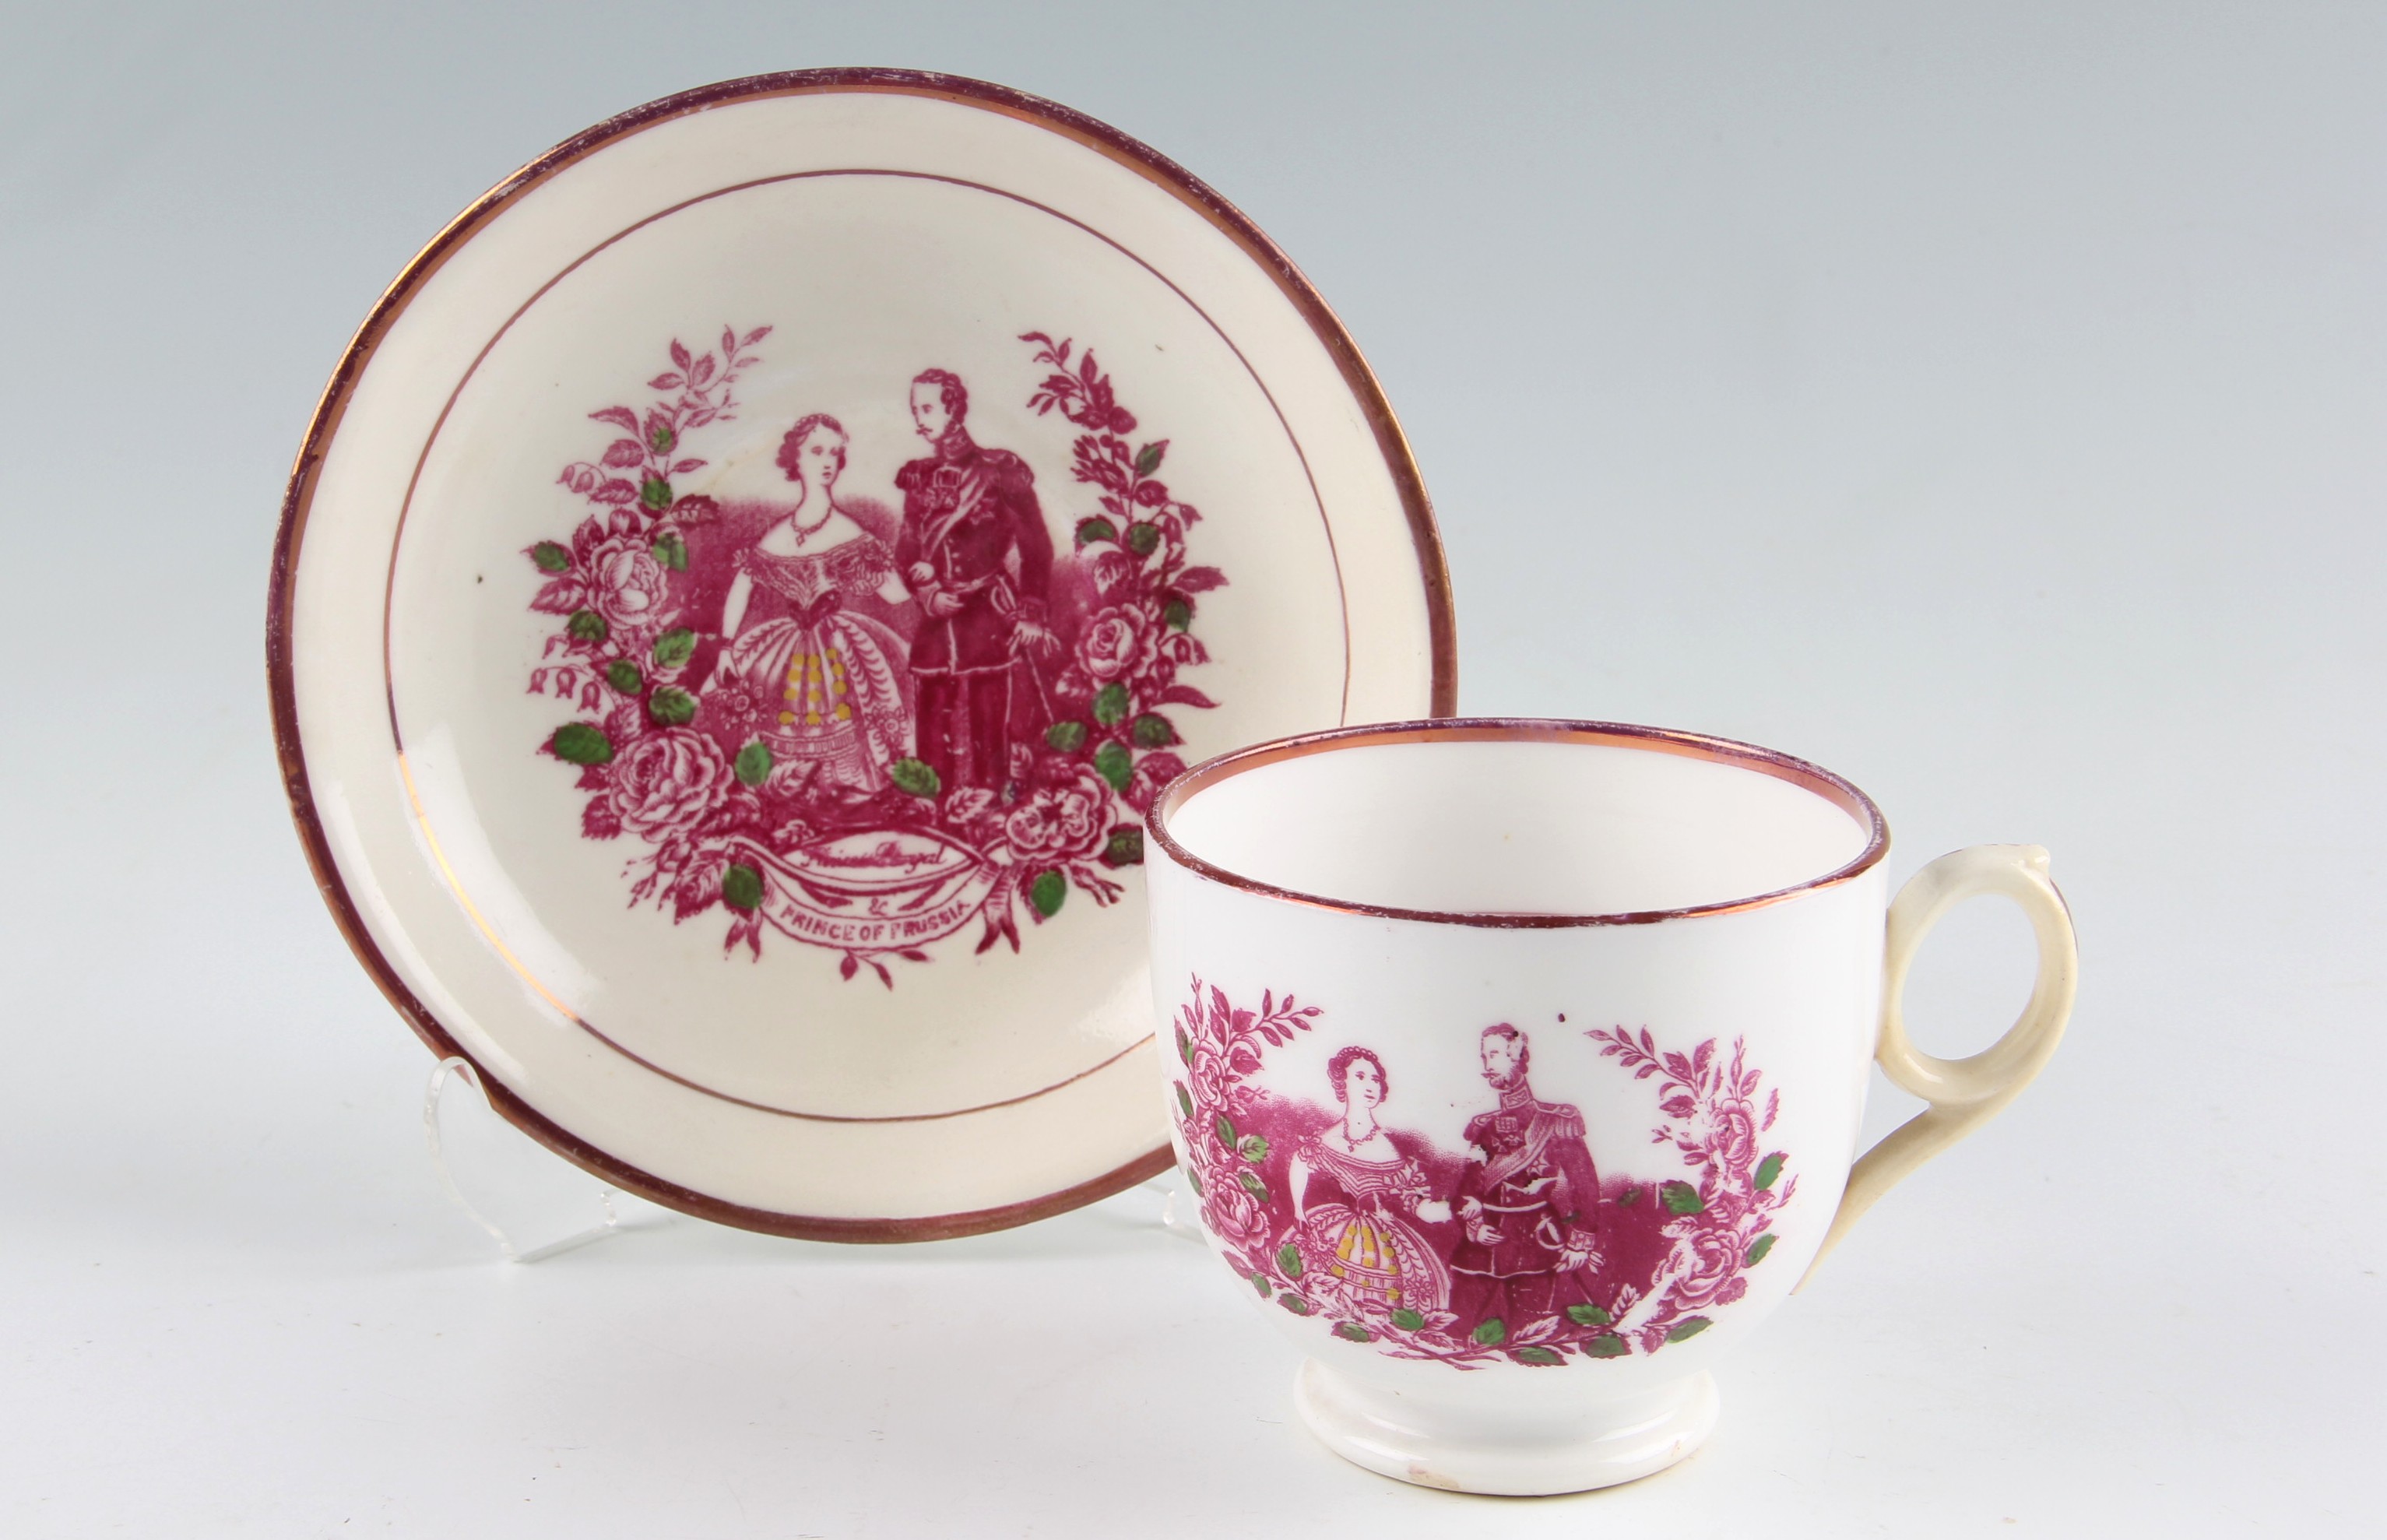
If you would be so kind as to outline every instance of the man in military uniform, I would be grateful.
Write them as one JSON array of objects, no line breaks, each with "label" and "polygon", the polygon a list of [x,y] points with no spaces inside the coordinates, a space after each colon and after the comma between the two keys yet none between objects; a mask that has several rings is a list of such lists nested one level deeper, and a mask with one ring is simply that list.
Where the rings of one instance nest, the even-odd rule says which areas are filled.
[{"label": "man in military uniform", "polygon": [[1497,1317],[1509,1332],[1574,1304],[1591,1302],[1591,1283],[1601,1260],[1598,1248],[1598,1180],[1576,1107],[1536,1101],[1528,1083],[1529,1044],[1523,1033],[1503,1022],[1485,1029],[1479,1041],[1483,1075],[1500,1097],[1498,1109],[1471,1118],[1464,1132],[1471,1148],[1453,1208],[1465,1234],[1451,1256],[1452,1305],[1462,1332]]},{"label": "man in military uniform", "polygon": [[894,558],[923,613],[909,658],[917,690],[916,751],[948,790],[969,785],[1001,791],[1011,779],[1010,749],[1048,726],[1030,654],[1054,645],[1043,621],[1055,555],[1028,465],[1016,453],[979,447],[965,429],[968,394],[959,377],[932,368],[914,379],[909,401],[916,430],[935,452],[903,465],[895,477],[904,506]]}]

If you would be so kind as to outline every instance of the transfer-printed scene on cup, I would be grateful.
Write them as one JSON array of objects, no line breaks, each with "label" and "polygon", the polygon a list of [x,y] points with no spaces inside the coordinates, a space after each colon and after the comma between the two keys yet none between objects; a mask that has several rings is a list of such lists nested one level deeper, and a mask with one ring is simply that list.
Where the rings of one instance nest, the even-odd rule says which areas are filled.
[{"label": "transfer-printed scene on cup", "polygon": [[[1437,1109],[1407,1085],[1403,1062],[1370,1043],[1363,1025],[1286,993],[1238,1001],[1195,978],[1173,1022],[1177,1130],[1205,1225],[1257,1294],[1342,1338],[1397,1357],[1471,1368],[1500,1361],[1547,1367],[1657,1353],[1709,1328],[1714,1309],[1741,1298],[1774,1244],[1774,1222],[1797,1192],[1785,1152],[1767,1143],[1781,1106],[1740,1040],[1670,1044],[1649,1029],[1548,1021],[1469,1024],[1483,1084],[1474,1105]],[[1648,1121],[1590,1130],[1577,1105],[1535,1086],[1534,1046],[1554,1051],[1564,1039],[1576,1069],[1647,1088]],[[1457,1136],[1436,1139],[1420,1130],[1439,1112]]]},{"label": "transfer-printed scene on cup", "polygon": [[[523,552],[544,580],[530,606],[550,628],[526,688],[562,708],[538,751],[558,762],[557,795],[578,795],[583,837],[622,845],[626,902],[720,928],[725,956],[791,942],[831,950],[849,981],[867,971],[888,985],[950,936],[985,953],[1078,901],[1108,906],[1143,856],[1140,816],[1158,789],[1181,770],[1180,718],[1216,704],[1194,680],[1208,656],[1196,633],[1202,597],[1228,581],[1189,549],[1201,513],[1168,490],[1171,443],[1133,413],[1090,343],[1037,331],[1019,337],[1015,372],[970,379],[924,356],[900,400],[822,400],[777,423],[774,496],[717,497],[701,490],[712,445],[749,413],[739,381],[785,338],[763,324],[657,347],[657,371],[633,398],[607,393],[588,405],[589,453],[560,469],[557,533]],[[902,437],[911,449],[889,486],[856,486],[846,466],[860,434]],[[1034,447],[987,440],[972,410],[993,395],[1054,438]],[[1069,466],[1067,480],[1037,477],[1029,456]]]}]

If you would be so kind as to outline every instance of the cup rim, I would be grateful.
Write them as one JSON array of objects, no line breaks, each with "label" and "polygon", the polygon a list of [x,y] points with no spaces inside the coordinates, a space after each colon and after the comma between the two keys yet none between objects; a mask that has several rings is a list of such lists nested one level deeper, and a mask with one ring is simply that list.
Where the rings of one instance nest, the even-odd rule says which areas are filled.
[{"label": "cup rim", "polygon": [[[1801,758],[1746,742],[1687,731],[1598,721],[1509,717],[1454,717],[1345,726],[1265,741],[1210,758],[1179,774],[1156,795],[1144,818],[1148,836],[1178,865],[1199,877],[1257,895],[1349,915],[1489,928],[1529,929],[1639,925],[1756,909],[1853,881],[1880,863],[1889,845],[1888,824],[1876,802],[1847,779]],[[1823,797],[1868,828],[1865,847],[1849,862],[1816,877],[1750,897],[1675,908],[1593,914],[1416,909],[1381,905],[1292,890],[1242,875],[1192,853],[1168,831],[1168,818],[1193,796],[1237,775],[1287,760],[1349,749],[1403,742],[1564,742],[1621,747],[1730,764],[1768,775]]]}]

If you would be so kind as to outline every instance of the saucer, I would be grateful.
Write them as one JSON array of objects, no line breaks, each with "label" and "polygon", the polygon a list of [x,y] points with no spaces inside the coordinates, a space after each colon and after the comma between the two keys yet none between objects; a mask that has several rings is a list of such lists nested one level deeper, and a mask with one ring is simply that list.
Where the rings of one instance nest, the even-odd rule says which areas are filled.
[{"label": "saucer", "polygon": [[724,82],[649,104],[572,138],[494,188],[423,249],[371,312],[334,374],[297,461],[275,551],[267,638],[276,733],[295,818],[326,901],[358,957],[435,1054],[467,1057],[507,1117],[608,1181],[710,1219],[782,1234],[862,1242],[939,1238],[1017,1224],[1093,1200],[1170,1163],[1148,999],[1141,814],[1182,766],[1242,744],[1337,725],[1449,713],[1456,695],[1449,590],[1428,501],[1389,406],[1342,326],[1283,255],[1222,198],[1156,152],[1079,113],[995,85],[903,70],[821,70]]}]

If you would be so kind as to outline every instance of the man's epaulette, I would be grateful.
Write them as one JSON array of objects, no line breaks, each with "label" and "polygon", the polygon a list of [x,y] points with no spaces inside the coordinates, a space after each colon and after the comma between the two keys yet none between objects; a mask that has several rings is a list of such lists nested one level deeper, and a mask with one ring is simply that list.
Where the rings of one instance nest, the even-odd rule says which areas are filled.
[{"label": "man's epaulette", "polygon": [[991,474],[1000,477],[1016,477],[1021,481],[1033,483],[1033,471],[1022,457],[1012,451],[980,446],[980,450]]},{"label": "man's epaulette", "polygon": [[933,459],[919,459],[905,463],[895,473],[894,483],[899,489],[906,492],[917,490],[925,482],[928,473],[939,462]]},{"label": "man's epaulette", "polygon": [[1560,1138],[1581,1139],[1585,1137],[1585,1127],[1580,1111],[1572,1105],[1536,1102],[1537,1110],[1556,1125],[1556,1132]]}]

